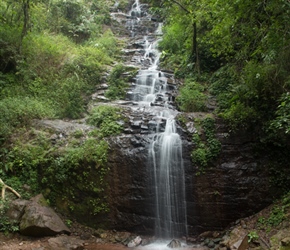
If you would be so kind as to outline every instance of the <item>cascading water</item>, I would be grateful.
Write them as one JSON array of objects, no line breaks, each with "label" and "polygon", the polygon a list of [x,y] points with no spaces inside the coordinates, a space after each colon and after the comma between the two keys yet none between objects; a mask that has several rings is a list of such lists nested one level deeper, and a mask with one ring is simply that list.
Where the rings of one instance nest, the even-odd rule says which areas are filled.
[{"label": "cascading water", "polygon": [[[145,34],[143,38],[144,42],[144,53],[140,56],[139,61],[141,68],[136,78],[136,85],[131,94],[132,99],[137,102],[138,106],[142,106],[150,111],[154,117],[156,124],[155,128],[151,132],[150,137],[152,138],[149,149],[149,167],[152,173],[152,185],[154,189],[156,207],[155,222],[156,237],[165,238],[179,237],[187,235],[186,203],[185,198],[185,181],[182,154],[182,141],[177,131],[175,119],[177,112],[171,104],[171,97],[172,85],[170,88],[167,83],[167,78],[164,73],[157,69],[161,53],[157,50],[158,42],[158,37],[161,33],[161,24],[159,24],[154,34]],[[129,14],[134,18],[128,23],[130,31],[134,31],[136,23],[140,21],[141,11],[140,2],[136,0],[133,5]],[[135,32],[132,32],[133,37]]]},{"label": "cascading water", "polygon": [[176,124],[173,115],[164,111],[161,115],[162,118],[166,118],[166,122],[165,131],[161,133],[158,131],[154,136],[149,149],[150,160],[150,164],[153,165],[154,171],[154,182],[156,206],[156,236],[164,238],[168,238],[184,236],[187,232],[186,227],[186,208],[185,197],[184,174],[182,154],[182,142],[180,137],[176,131]]}]

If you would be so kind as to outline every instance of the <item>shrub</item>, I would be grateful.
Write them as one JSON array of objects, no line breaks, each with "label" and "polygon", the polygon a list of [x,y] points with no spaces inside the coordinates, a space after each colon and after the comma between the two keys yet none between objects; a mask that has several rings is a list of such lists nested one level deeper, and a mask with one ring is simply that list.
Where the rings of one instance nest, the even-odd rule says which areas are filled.
[{"label": "shrub", "polygon": [[224,118],[229,124],[232,130],[236,130],[238,128],[242,128],[242,127],[246,128],[250,127],[248,126],[254,123],[251,123],[257,119],[257,114],[255,110],[251,107],[246,105],[245,104],[238,101],[237,102],[232,104],[231,107],[220,114],[222,118]]},{"label": "shrub", "polygon": [[55,113],[52,107],[49,102],[45,102],[36,98],[28,97],[13,97],[9,98],[6,98],[0,101],[0,108],[1,112],[0,121],[0,138],[5,138],[17,127],[28,125],[32,119],[38,119],[46,117],[54,117]]},{"label": "shrub", "polygon": [[117,122],[122,119],[122,115],[120,113],[121,110],[118,108],[110,106],[104,106],[98,106],[90,111],[90,115],[87,121],[89,125],[93,125],[99,128],[100,136],[103,137],[109,136],[111,135],[115,135],[119,134],[122,130],[122,125],[121,125]]},{"label": "shrub", "polygon": [[180,88],[180,91],[177,100],[178,105],[181,110],[187,112],[191,112],[206,111],[206,103],[205,105],[206,99],[206,95],[202,92],[206,89],[203,86],[195,82],[189,80],[185,82],[185,85]]},{"label": "shrub", "polygon": [[6,214],[9,207],[8,202],[4,200],[0,200],[0,231],[2,231],[6,233],[12,232],[16,232],[19,231],[19,226],[17,221],[12,221],[12,220],[8,218]]},{"label": "shrub", "polygon": [[[126,88],[128,88],[128,81],[136,74],[137,70],[134,68],[127,67],[120,64],[113,68],[108,79],[109,85],[109,87],[105,94],[106,97],[112,100],[121,99],[125,97],[126,92]],[[130,73],[126,76],[122,75],[125,73]]]}]

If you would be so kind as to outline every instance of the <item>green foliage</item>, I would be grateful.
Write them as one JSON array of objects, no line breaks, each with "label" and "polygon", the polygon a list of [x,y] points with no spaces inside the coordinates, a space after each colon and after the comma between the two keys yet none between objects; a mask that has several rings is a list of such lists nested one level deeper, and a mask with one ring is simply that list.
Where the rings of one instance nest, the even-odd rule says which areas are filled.
[{"label": "green foliage", "polygon": [[[106,166],[108,150],[108,145],[106,141],[91,137],[83,141],[73,142],[72,140],[67,147],[52,151],[49,156],[49,164],[42,165],[40,169],[40,176],[42,176],[40,186],[45,188],[47,191],[46,195],[54,205],[57,203],[63,212],[76,214],[81,213],[92,213],[97,214],[107,212],[107,207],[106,198],[104,195],[104,191],[106,186],[105,177],[109,169]],[[95,203],[88,203],[87,198]]]},{"label": "green foliage", "polygon": [[[192,32],[191,18],[183,13],[178,13],[174,8],[172,16],[168,19],[167,25],[162,28],[164,33],[163,38],[158,45],[162,52],[161,61],[161,65],[173,69],[176,74],[180,76],[183,76],[187,74],[186,72],[191,72],[194,66],[191,57],[192,43],[191,38],[187,34]],[[164,7],[161,11],[168,13]]]},{"label": "green foliage", "polygon": [[200,84],[196,82],[189,80],[187,80],[184,85],[180,88],[179,94],[176,100],[181,110],[187,112],[195,112],[206,111],[206,96],[203,92],[205,91],[205,88]]},{"label": "green foliage", "polygon": [[202,139],[200,134],[194,134],[193,137],[193,142],[196,146],[191,155],[191,156],[193,163],[197,165],[197,167],[201,170],[196,174],[200,174],[204,172],[206,167],[214,160],[217,158],[220,152],[221,148],[221,144],[217,138],[216,140],[215,133],[215,121],[212,117],[207,117],[200,122],[201,127],[205,136],[205,140]]},{"label": "green foliage", "polygon": [[109,89],[106,91],[105,96],[110,99],[113,100],[120,99],[124,98],[126,93],[126,89],[129,86],[126,78],[121,75],[126,72],[126,67],[125,67],[122,65],[117,65],[112,70],[108,79],[109,85]]},{"label": "green foliage", "polygon": [[[47,133],[27,131],[20,131],[18,140],[14,142],[14,146],[9,149],[2,149],[0,153],[1,160],[0,171],[6,183],[17,190],[21,190],[22,197],[29,198],[36,193],[43,192],[49,199],[51,204],[55,205],[58,197],[67,197],[71,204],[78,203],[80,193],[86,192],[88,197],[92,196],[100,202],[94,203],[93,207],[88,207],[85,209],[97,210],[103,212],[107,211],[106,203],[106,199],[103,193],[106,186],[105,177],[109,169],[106,166],[108,150],[108,143],[98,138],[94,138],[90,137],[84,140],[77,140],[71,138],[65,145],[59,140],[59,144],[53,145]],[[24,184],[29,187],[29,191],[25,191]]]},{"label": "green foliage", "polygon": [[259,227],[262,229],[266,229],[264,230],[269,231],[273,228],[276,227],[282,223],[282,222],[286,217],[285,210],[285,206],[277,205],[275,205],[272,209],[270,215],[267,217],[261,217],[258,219]]},{"label": "green foliage", "polygon": [[275,113],[275,119],[272,120],[270,126],[270,127],[276,131],[276,133],[282,132],[282,134],[289,134],[290,132],[290,97],[289,92],[287,92],[282,95],[279,100],[278,99],[279,104]]},{"label": "green foliage", "polygon": [[[262,132],[257,135],[261,141],[270,141],[275,137],[275,143],[283,140],[284,146],[289,144],[288,132],[287,121],[287,105],[286,96],[289,91],[290,53],[289,45],[290,37],[289,27],[290,17],[289,12],[290,6],[288,0],[275,1],[271,0],[265,2],[256,0],[236,1],[229,2],[224,0],[218,1],[211,0],[191,1],[162,1],[162,5],[157,1],[152,1],[155,12],[167,14],[162,16],[165,20],[163,29],[164,37],[159,46],[163,51],[162,63],[175,71],[176,76],[189,79],[195,74],[199,74],[195,70],[199,59],[201,72],[211,71],[212,75],[209,88],[212,94],[217,97],[219,114],[227,120],[232,129],[254,127]],[[196,24],[196,33],[194,33],[194,24]],[[192,50],[197,46],[197,52]],[[188,96],[198,95],[193,93]]]},{"label": "green foliage", "polygon": [[216,96],[218,103],[218,111],[221,112],[230,107],[231,104],[232,92],[228,90],[232,89],[234,85],[238,83],[239,81],[238,73],[234,65],[227,64],[226,66],[222,67],[213,73],[210,79],[209,80],[210,85],[209,88],[210,94]]},{"label": "green foliage", "polygon": [[255,111],[250,107],[240,102],[236,102],[236,103],[231,105],[230,108],[225,111],[221,114],[221,118],[222,117],[229,123],[232,130],[237,130],[238,128],[247,127],[251,124],[252,121],[256,119],[257,115]]},{"label": "green foliage", "polygon": [[122,126],[117,122],[122,119],[121,110],[118,108],[111,106],[104,105],[102,106],[98,106],[90,111],[90,115],[87,121],[89,125],[93,125],[99,128],[99,136],[103,137],[104,136],[116,135],[120,133],[122,130]]},{"label": "green foliage", "polygon": [[3,0],[1,4],[0,35],[0,94],[1,98],[25,96],[35,98],[54,110],[54,114],[61,118],[78,118],[82,117],[87,101],[87,97],[94,89],[95,85],[99,84],[101,76],[107,65],[111,64],[113,59],[119,54],[119,45],[113,34],[108,28],[103,32],[103,24],[110,22],[109,9],[114,5],[114,1],[58,1],[60,0],[30,2],[28,32],[23,39],[23,7],[21,2],[14,2]]},{"label": "green foliage", "polygon": [[47,17],[47,20],[49,24],[49,29],[55,32],[61,32],[72,39],[78,43],[82,43],[98,36],[102,33],[102,25],[106,24],[107,25],[111,23],[111,19],[109,11],[111,6],[114,4],[112,0],[110,3],[103,1],[93,1],[89,2],[85,1],[71,1],[54,1],[51,5],[47,7],[50,11]]},{"label": "green foliage", "polygon": [[127,66],[119,64],[112,69],[112,70],[108,78],[109,87],[105,94],[106,97],[112,100],[121,99],[125,98],[126,90],[128,88],[129,84],[128,84],[133,78],[137,73],[137,69],[134,67]]},{"label": "green foliage", "polygon": [[248,240],[249,244],[251,242],[257,241],[259,238],[259,236],[256,231],[250,231],[247,236],[248,236]]},{"label": "green foliage", "polygon": [[[43,176],[42,183],[53,188],[54,188],[55,182],[59,184],[70,181],[71,178],[76,175],[80,170],[86,166],[94,166],[96,170],[105,166],[107,159],[107,152],[108,146],[105,141],[98,141],[94,138],[90,138],[80,145],[72,145],[64,150],[52,159],[50,159],[50,166],[44,170]],[[81,179],[87,177],[83,172],[82,175],[76,178]]]},{"label": "green foliage", "polygon": [[39,119],[47,117],[52,117],[55,115],[54,110],[50,104],[36,98],[24,97],[13,97],[0,100],[0,105],[1,114],[0,119],[0,139],[3,140],[9,136],[13,131],[16,128],[24,125],[28,125],[32,119]]},{"label": "green foliage", "polygon": [[0,231],[7,233],[11,232],[15,232],[19,231],[19,226],[17,221],[13,221],[7,217],[6,212],[7,214],[8,206],[8,202],[5,200],[0,200]]},{"label": "green foliage", "polygon": [[290,193],[288,192],[282,197],[280,201],[273,206],[271,210],[269,215],[264,217],[264,216],[259,218],[258,221],[259,227],[262,229],[266,229],[264,230],[269,231],[274,228],[280,225],[288,216],[290,204]]}]

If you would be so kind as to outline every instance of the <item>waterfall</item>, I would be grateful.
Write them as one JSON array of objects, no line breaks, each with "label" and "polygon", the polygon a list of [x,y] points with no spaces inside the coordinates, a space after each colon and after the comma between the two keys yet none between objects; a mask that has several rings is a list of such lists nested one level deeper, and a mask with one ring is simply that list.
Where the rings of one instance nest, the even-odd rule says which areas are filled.
[{"label": "waterfall", "polygon": [[153,167],[156,210],[156,236],[164,238],[168,238],[184,236],[187,232],[186,225],[186,213],[185,190],[185,183],[182,154],[182,142],[180,137],[176,131],[176,126],[174,118],[170,116],[168,118],[166,113],[160,116],[166,118],[166,122],[165,131],[161,133],[157,131],[153,138],[149,149],[150,163],[150,167]]},{"label": "waterfall", "polygon": [[[175,117],[178,112],[170,104],[170,99],[172,88],[169,88],[165,74],[158,69],[159,60],[161,54],[158,50],[158,38],[162,33],[162,24],[159,23],[154,34],[147,34],[143,35],[144,53],[140,56],[141,68],[136,78],[136,85],[133,91],[132,99],[137,102],[138,106],[145,107],[149,110],[155,118],[157,125],[150,135],[151,141],[149,148],[148,168],[152,174],[152,186],[154,190],[155,200],[155,226],[156,236],[163,238],[167,238],[178,237],[187,235],[186,203],[185,194],[185,180],[182,153],[182,141],[177,131]],[[133,5],[129,13],[133,19],[127,25],[134,35],[136,21],[140,27],[141,7],[139,1],[136,0]]]}]

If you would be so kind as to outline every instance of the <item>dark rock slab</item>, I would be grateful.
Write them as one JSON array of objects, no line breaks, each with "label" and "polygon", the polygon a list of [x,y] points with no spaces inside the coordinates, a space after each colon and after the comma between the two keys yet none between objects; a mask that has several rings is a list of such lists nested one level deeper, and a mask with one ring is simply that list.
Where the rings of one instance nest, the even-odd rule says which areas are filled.
[{"label": "dark rock slab", "polygon": [[69,234],[70,231],[57,214],[53,210],[52,208],[48,207],[43,196],[39,195],[35,197],[26,204],[23,215],[20,222],[20,233],[27,236],[39,237],[48,236],[54,236],[58,234],[63,233]]}]

